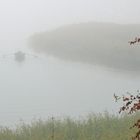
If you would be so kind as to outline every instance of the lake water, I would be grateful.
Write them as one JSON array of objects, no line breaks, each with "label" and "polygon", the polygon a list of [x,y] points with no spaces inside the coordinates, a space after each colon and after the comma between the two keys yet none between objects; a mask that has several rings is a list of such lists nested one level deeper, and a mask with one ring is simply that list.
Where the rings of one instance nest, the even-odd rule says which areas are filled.
[{"label": "lake water", "polygon": [[[4,58],[0,58],[1,62],[0,63],[0,125],[5,125],[10,126],[15,124],[22,120],[29,123],[32,119],[36,119],[40,118],[45,119],[52,116],[62,117],[66,116],[77,117],[86,115],[91,112],[102,112],[107,110],[111,113],[116,113],[119,106],[114,102],[113,97],[114,92],[119,95],[124,94],[128,91],[136,91],[140,86],[140,77],[138,73],[132,72],[120,71],[107,68],[104,68],[100,66],[96,66],[75,62],[70,62],[58,59],[53,57],[45,56],[39,54],[39,58],[27,57],[23,64],[19,64],[15,61],[13,56],[8,57]],[[1,55],[14,52],[21,49],[25,52],[34,53],[28,50],[26,44],[22,42],[17,43],[13,42],[8,46],[9,43],[5,44],[6,48],[1,48]]]}]

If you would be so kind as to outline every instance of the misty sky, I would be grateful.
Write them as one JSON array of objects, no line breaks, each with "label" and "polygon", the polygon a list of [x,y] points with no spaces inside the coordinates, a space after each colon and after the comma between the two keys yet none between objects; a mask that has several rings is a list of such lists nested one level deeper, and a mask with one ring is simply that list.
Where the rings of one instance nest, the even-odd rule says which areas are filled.
[{"label": "misty sky", "polygon": [[133,1],[131,0],[91,0],[50,0],[0,0],[0,35],[1,40],[7,39],[9,40],[13,39],[16,40],[22,36],[23,37],[27,37],[33,32],[44,31],[64,24],[77,23],[81,22],[96,21],[102,21],[122,23],[140,23],[139,15],[140,11],[139,4],[140,6],[140,1],[138,0]]}]

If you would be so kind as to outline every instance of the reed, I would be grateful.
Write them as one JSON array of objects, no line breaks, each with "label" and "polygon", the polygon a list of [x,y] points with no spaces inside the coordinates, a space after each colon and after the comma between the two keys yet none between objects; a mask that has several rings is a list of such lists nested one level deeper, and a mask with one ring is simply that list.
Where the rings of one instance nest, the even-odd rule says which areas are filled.
[{"label": "reed", "polygon": [[30,124],[26,124],[24,123],[20,124],[17,128],[13,130],[13,129],[1,127],[0,130],[0,140],[130,140],[132,136],[135,132],[135,130],[130,129],[130,127],[138,117],[139,119],[140,115],[140,114],[132,115],[133,116],[123,115],[120,117],[113,115],[110,114],[106,112],[105,113],[99,114],[90,114],[86,117],[78,120],[79,119],[72,119],[68,117],[66,118],[59,119],[55,118],[56,119],[52,118],[45,120],[38,120],[34,121]]}]

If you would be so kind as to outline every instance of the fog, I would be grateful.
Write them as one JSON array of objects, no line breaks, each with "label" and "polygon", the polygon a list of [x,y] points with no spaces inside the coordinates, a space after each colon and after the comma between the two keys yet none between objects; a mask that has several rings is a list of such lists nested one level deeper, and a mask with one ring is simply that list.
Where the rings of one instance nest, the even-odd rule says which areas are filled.
[{"label": "fog", "polygon": [[[69,115],[75,117],[88,114],[90,112],[102,112],[107,109],[110,113],[115,113],[118,107],[114,102],[112,97],[114,93],[122,94],[128,91],[136,91],[139,87],[140,78],[138,73],[132,72],[134,73],[125,72],[125,68],[123,72],[115,68],[111,69],[102,65],[98,66],[98,60],[96,66],[92,63],[82,63],[76,60],[72,61],[66,61],[65,57],[61,59],[55,55],[44,55],[40,54],[40,51],[34,51],[28,44],[28,40],[33,34],[51,31],[67,25],[92,22],[103,22],[122,24],[140,24],[139,13],[140,13],[139,6],[140,2],[137,0],[134,1],[130,0],[120,0],[116,1],[106,0],[107,1],[99,0],[73,0],[69,1],[65,0],[24,0],[0,0],[0,54],[1,56],[13,53],[20,50],[24,52],[38,55],[38,58],[34,58],[30,56],[25,59],[24,63],[18,64],[15,60],[13,55],[4,58],[0,56],[0,96],[1,94],[0,103],[0,125],[13,125],[21,119],[26,121],[30,121],[34,118],[46,118],[49,116],[65,116]],[[81,49],[79,46],[79,52]],[[63,51],[62,47],[60,51]],[[80,60],[83,60],[82,56]],[[137,51],[138,56],[139,51]]]},{"label": "fog", "polygon": [[37,52],[43,53],[48,55],[52,55],[58,58],[60,58],[64,60],[68,60],[74,62],[79,62],[86,63],[94,65],[101,65],[107,67],[109,67],[115,69],[136,72],[138,72],[140,68],[140,61],[139,54],[140,52],[139,43],[134,45],[130,45],[129,42],[130,41],[134,38],[135,40],[134,36],[138,36],[140,35],[139,30],[140,25],[132,24],[127,25],[125,24],[115,24],[109,23],[93,22],[89,22],[87,23],[75,24],[64,26],[52,31],[40,33],[34,35],[29,39],[30,45],[30,47],[36,51]]}]

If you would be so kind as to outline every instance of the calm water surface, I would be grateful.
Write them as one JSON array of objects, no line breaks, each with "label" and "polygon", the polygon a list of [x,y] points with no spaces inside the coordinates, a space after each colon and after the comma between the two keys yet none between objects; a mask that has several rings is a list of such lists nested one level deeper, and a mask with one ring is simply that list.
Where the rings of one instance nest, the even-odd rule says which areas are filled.
[{"label": "calm water surface", "polygon": [[[4,58],[0,58],[0,97],[0,125],[7,125],[9,126],[19,122],[21,119],[28,122],[35,118],[41,118],[45,119],[51,116],[66,116],[77,117],[86,115],[91,112],[102,112],[106,110],[112,113],[116,113],[116,109],[118,109],[118,105],[114,103],[113,97],[114,91],[117,94],[123,94],[127,91],[136,91],[140,86],[140,77],[138,73],[132,72],[121,72],[119,71],[92,65],[73,62],[62,61],[55,58],[41,55],[37,58],[28,57],[21,65],[16,62],[12,56]],[[27,49],[25,44],[18,46],[20,44],[13,42],[12,46],[14,47],[10,48],[10,44],[7,48],[1,48],[1,55],[4,54],[14,52],[21,49],[22,51],[34,53]]]}]

